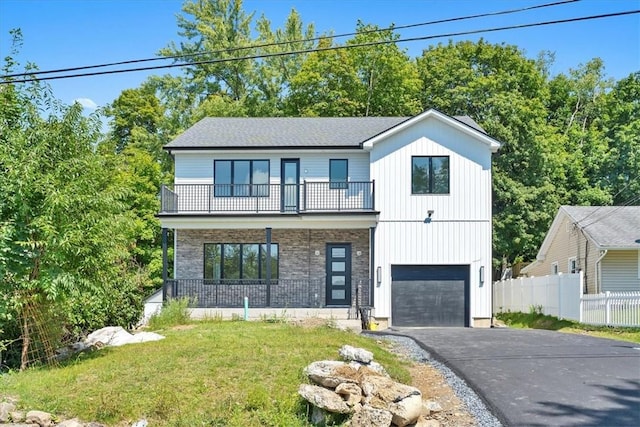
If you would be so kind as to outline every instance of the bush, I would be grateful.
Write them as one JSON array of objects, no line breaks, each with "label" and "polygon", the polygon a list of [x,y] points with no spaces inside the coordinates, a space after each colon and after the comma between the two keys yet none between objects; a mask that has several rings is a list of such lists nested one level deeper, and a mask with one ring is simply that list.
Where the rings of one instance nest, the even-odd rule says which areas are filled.
[{"label": "bush", "polygon": [[165,303],[160,312],[152,315],[149,320],[148,325],[152,330],[156,330],[178,325],[182,325],[191,323],[189,304],[190,300],[187,298],[180,298],[178,299],[172,299]]}]

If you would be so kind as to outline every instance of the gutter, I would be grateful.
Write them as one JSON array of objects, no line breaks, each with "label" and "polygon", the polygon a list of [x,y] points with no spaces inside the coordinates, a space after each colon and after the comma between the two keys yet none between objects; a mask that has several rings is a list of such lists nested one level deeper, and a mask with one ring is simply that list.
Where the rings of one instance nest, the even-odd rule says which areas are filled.
[{"label": "gutter", "polygon": [[605,256],[607,255],[608,251],[606,248],[595,262],[596,275],[595,273],[595,289],[596,293],[599,293],[598,287],[599,283],[600,273],[600,263]]}]

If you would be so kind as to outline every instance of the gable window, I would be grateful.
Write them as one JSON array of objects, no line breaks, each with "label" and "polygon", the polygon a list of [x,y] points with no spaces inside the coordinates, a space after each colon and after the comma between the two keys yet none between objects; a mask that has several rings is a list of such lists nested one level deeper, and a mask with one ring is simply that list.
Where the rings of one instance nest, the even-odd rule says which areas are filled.
[{"label": "gable window", "polygon": [[449,194],[449,156],[412,156],[412,194]]},{"label": "gable window", "polygon": [[551,265],[551,274],[556,275],[557,275],[559,271],[558,268],[558,262],[553,262]]},{"label": "gable window", "polygon": [[348,159],[330,159],[330,189],[346,189],[348,184],[347,185],[348,177]]},{"label": "gable window", "polygon": [[572,257],[568,259],[568,272],[571,273],[576,273],[578,272],[577,263],[577,259],[574,257]]},{"label": "gable window", "polygon": [[265,197],[269,196],[269,160],[214,160],[214,195],[217,197]]},{"label": "gable window", "polygon": [[[267,262],[266,255],[266,244],[250,243],[236,244],[238,243],[208,243],[204,245],[204,279],[230,279],[255,280],[267,278],[266,269]],[[278,279],[278,243],[271,243],[271,279]]]}]

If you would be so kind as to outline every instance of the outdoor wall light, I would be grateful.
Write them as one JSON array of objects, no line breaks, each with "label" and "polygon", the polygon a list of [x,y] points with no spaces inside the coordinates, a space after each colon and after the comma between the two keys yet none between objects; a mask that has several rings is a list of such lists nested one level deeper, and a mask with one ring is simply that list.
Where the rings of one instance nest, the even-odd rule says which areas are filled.
[{"label": "outdoor wall light", "polygon": [[433,210],[428,210],[427,212],[427,216],[424,220],[424,223],[429,223],[431,222],[431,218],[434,212]]},{"label": "outdoor wall light", "polygon": [[381,266],[378,266],[376,272],[376,280],[378,285],[380,285],[382,281],[382,271]]},{"label": "outdoor wall light", "polygon": [[479,280],[481,287],[484,283],[485,279],[485,268],[484,266],[480,266],[479,273]]}]

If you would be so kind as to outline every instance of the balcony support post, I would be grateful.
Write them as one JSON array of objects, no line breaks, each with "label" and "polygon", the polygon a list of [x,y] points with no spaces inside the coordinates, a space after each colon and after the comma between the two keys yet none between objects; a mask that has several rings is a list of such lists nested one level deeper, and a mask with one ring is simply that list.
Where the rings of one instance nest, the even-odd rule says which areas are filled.
[{"label": "balcony support post", "polygon": [[163,227],[161,230],[162,252],[162,269],[163,291],[163,302],[167,300],[168,272],[168,229]]},{"label": "balcony support post", "polygon": [[266,235],[266,288],[266,303],[267,307],[271,307],[271,278],[272,274],[271,263],[271,246],[272,232],[272,228],[268,227],[265,229]]}]

